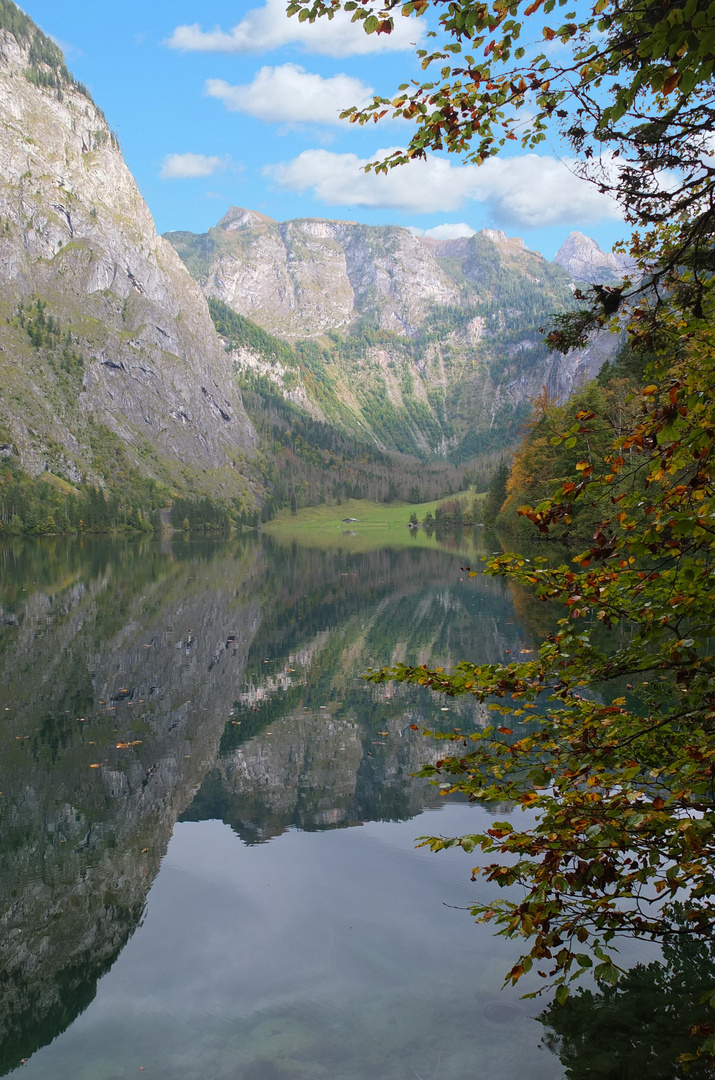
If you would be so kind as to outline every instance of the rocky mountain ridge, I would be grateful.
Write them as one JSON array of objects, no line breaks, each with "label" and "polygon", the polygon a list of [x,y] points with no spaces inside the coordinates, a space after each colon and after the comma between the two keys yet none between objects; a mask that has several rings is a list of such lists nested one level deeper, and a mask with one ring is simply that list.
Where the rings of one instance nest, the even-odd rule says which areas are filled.
[{"label": "rocky mountain ridge", "polygon": [[[471,237],[441,241],[415,236],[406,228],[317,219],[298,219],[281,223],[246,208],[234,207],[207,234],[166,233],[206,296],[290,345],[306,338],[315,341],[322,383],[315,387],[315,364],[309,371],[283,347],[262,352],[248,336],[226,342],[243,385],[262,384],[314,418],[339,425],[373,439],[381,449],[459,461],[513,443],[515,429],[542,388],[561,400],[594,375],[614,351],[614,340],[607,334],[586,349],[555,359],[544,346],[542,328],[551,313],[570,308],[575,284],[570,272],[498,230],[485,229]],[[589,240],[592,262],[601,250]],[[600,253],[606,266],[616,257]]]},{"label": "rocky mountain ridge", "polygon": [[378,311],[381,328],[400,334],[413,334],[423,320],[430,305],[458,303],[460,291],[435,263],[428,247],[404,228],[364,226],[354,222],[307,219],[279,223],[259,213],[234,206],[206,236],[187,233],[169,233],[166,238],[177,248],[207,296],[213,296],[271,333],[288,338],[309,337],[349,326],[356,318]]}]

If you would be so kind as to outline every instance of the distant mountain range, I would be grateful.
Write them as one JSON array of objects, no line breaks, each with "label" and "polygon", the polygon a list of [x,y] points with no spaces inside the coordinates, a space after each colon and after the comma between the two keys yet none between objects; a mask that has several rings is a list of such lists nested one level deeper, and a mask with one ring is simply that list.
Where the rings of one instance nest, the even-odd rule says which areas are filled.
[{"label": "distant mountain range", "polygon": [[551,313],[571,307],[574,282],[614,280],[619,262],[579,233],[572,233],[552,263],[501,231],[485,229],[470,238],[440,241],[416,237],[406,228],[317,219],[299,219],[280,223],[254,211],[233,207],[209,233],[170,232],[166,234],[206,296],[290,344],[306,338],[315,341],[323,378],[316,388],[313,371],[283,355],[258,357],[247,338],[228,342],[240,378],[267,381],[273,390],[314,416],[375,440],[382,449],[462,460],[510,444],[542,386],[561,399],[595,374],[614,349],[610,334],[587,349],[564,358],[548,355],[541,330]]}]

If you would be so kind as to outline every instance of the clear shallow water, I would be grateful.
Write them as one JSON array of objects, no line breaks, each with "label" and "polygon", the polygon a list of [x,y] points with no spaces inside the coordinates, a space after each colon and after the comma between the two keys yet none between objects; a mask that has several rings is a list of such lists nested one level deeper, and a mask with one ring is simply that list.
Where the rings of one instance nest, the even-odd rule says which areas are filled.
[{"label": "clear shallow water", "polygon": [[[225,545],[38,541],[0,551],[0,1076],[19,1069],[34,1080],[109,1080],[137,1076],[176,1080],[288,1080],[292,1078],[439,1080],[587,1080],[675,1076],[670,1035],[658,1066],[665,1001],[679,1032],[678,1001],[697,995],[692,962],[645,976],[615,1003],[597,994],[554,1016],[500,987],[516,950],[470,920],[464,906],[485,886],[469,882],[472,855],[415,850],[414,839],[425,833],[455,834],[481,827],[485,809],[444,800],[411,773],[438,751],[409,725],[471,728],[484,717],[472,701],[449,702],[407,687],[370,687],[358,676],[370,664],[497,658],[533,644],[548,616],[497,581],[463,579],[454,553],[411,549],[354,555],[279,547],[248,538]],[[605,1018],[612,1049],[599,1057]],[[643,950],[626,958],[656,960]]]}]

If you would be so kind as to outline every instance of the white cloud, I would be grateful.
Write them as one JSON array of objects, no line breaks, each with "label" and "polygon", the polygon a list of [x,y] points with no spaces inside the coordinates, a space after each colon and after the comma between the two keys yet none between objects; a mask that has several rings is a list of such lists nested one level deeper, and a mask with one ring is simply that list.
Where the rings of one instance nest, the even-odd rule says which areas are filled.
[{"label": "white cloud", "polygon": [[439,241],[463,238],[468,238],[475,235],[476,230],[467,224],[463,223],[445,223],[425,230],[414,226],[409,226],[408,229],[413,235]]},{"label": "white cloud", "polygon": [[161,179],[179,179],[207,177],[225,168],[227,163],[225,158],[188,152],[181,154],[168,154],[163,160],[160,175]]},{"label": "white cloud", "polygon": [[[362,160],[352,153],[342,154],[320,149],[309,149],[291,161],[267,167],[265,173],[283,187],[299,191],[311,190],[317,198],[330,205],[383,207],[416,212],[455,212],[469,201],[486,202],[493,218],[506,224],[530,228],[569,223],[591,223],[604,219],[620,219],[621,213],[616,203],[593,185],[575,175],[565,163],[554,158],[532,154],[508,158],[491,158],[482,165],[455,165],[448,159],[436,157],[414,161],[383,174],[363,172],[367,159]],[[386,157],[397,148],[376,150],[375,159]]]},{"label": "white cloud", "polygon": [[299,22],[297,16],[289,18],[286,13],[286,0],[266,0],[265,7],[250,9],[241,21],[228,32],[218,27],[210,31],[203,31],[199,23],[178,26],[164,43],[170,47],[185,51],[229,53],[259,52],[280,47],[290,43],[300,44],[309,52],[333,56],[344,56],[410,49],[420,43],[426,26],[424,19],[418,24],[414,18],[396,17],[392,34],[365,34],[361,22],[351,23],[349,13],[338,11],[333,19],[322,18],[313,23]]},{"label": "white cloud", "polygon": [[372,100],[373,90],[358,79],[341,73],[328,79],[308,72],[298,65],[289,63],[276,67],[263,66],[250,84],[232,85],[221,79],[207,79],[205,90],[209,96],[222,100],[227,110],[244,113],[267,122],[339,124],[339,112],[352,105],[362,107]]}]

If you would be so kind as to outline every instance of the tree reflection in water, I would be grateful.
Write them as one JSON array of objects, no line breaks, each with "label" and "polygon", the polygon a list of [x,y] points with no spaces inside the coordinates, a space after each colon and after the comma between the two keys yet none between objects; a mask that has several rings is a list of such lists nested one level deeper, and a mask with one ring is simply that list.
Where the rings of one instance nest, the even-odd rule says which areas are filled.
[{"label": "tree reflection in water", "polygon": [[538,1017],[547,1030],[543,1043],[559,1056],[565,1069],[566,1080],[702,1080],[715,1079],[715,1060],[711,1058],[682,1062],[680,1056],[695,1054],[700,1036],[710,1033],[714,1013],[706,998],[715,990],[715,943],[693,942],[684,934],[663,946],[663,961],[634,965],[616,986],[579,990],[562,1007],[554,1003]]}]

